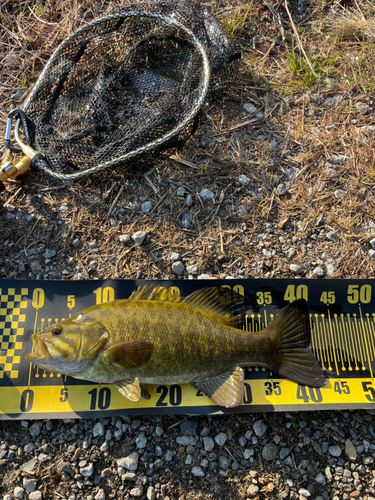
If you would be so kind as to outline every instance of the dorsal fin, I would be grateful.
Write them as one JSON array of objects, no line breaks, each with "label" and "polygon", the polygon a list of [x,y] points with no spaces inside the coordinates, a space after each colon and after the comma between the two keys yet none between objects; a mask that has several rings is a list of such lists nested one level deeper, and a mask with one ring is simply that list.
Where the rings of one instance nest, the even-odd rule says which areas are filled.
[{"label": "dorsal fin", "polygon": [[227,325],[239,328],[243,319],[241,316],[244,311],[244,297],[239,296],[235,303],[233,299],[232,290],[229,288],[210,287],[195,291],[185,298],[181,297],[178,292],[161,286],[147,285],[139,288],[130,295],[129,299],[134,300],[153,300],[187,304],[197,308],[214,314],[220,317],[221,321]]},{"label": "dorsal fin", "polygon": [[180,302],[184,299],[177,293],[175,289],[167,289],[159,285],[155,287],[152,285],[146,285],[143,287],[139,287],[137,290],[133,291],[129,298],[131,300],[153,300],[175,302]]}]

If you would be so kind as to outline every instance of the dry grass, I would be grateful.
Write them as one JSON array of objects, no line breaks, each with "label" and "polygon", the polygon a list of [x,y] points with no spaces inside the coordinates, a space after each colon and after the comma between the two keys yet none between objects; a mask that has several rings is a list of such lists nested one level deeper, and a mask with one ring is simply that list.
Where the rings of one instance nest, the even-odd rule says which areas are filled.
[{"label": "dry grass", "polygon": [[[303,276],[310,276],[315,267],[322,266],[330,277],[368,277],[373,274],[375,261],[369,255],[375,209],[373,187],[375,183],[373,133],[374,116],[373,97],[374,87],[373,6],[369,3],[346,4],[345,10],[337,3],[306,5],[300,10],[295,2],[289,4],[292,23],[282,2],[255,0],[249,4],[238,1],[216,1],[209,4],[241,47],[243,57],[238,77],[220,98],[207,109],[198,131],[175,158],[151,167],[147,174],[129,174],[120,170],[95,176],[66,187],[40,173],[34,173],[26,179],[8,182],[7,191],[2,194],[0,271],[2,277],[29,278],[29,262],[36,259],[44,266],[41,277],[54,270],[67,279],[90,278],[128,278],[168,279],[173,277],[169,257],[172,250],[180,253],[186,265],[197,264],[199,273],[217,277],[291,277],[290,263],[301,265]],[[79,26],[111,8],[104,0],[32,1],[4,0],[0,7],[0,27],[3,31],[1,42],[0,127],[3,135],[8,111],[19,106],[53,51],[64,38]],[[141,248],[119,242],[119,236],[142,229],[148,234]],[[47,247],[58,253],[46,271],[42,255]],[[193,196],[193,206],[187,209],[184,198],[175,194],[180,186]],[[243,109],[243,103],[253,103],[263,116],[248,116]],[[215,201],[204,200],[198,195],[203,187],[215,192]],[[188,230],[180,224],[185,211],[191,214],[192,224]],[[152,201],[152,212],[144,215],[140,209],[144,200]],[[252,182],[244,187],[238,180],[242,173]],[[78,250],[71,245],[76,237],[82,242]],[[91,274],[89,263],[97,261],[97,270]],[[26,251],[36,248],[36,254],[30,259]],[[266,240],[257,238],[258,233],[266,233]],[[96,238],[98,247],[88,246]],[[74,265],[65,263],[72,256]],[[326,237],[335,232],[334,241]]]}]

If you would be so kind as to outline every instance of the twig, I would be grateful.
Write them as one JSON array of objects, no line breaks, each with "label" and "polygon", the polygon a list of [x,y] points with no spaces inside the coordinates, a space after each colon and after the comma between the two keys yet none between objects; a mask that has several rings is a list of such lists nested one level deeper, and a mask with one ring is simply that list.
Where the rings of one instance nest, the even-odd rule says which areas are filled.
[{"label": "twig", "polygon": [[80,257],[77,257],[77,259],[81,266],[88,280],[89,278],[90,280],[90,277]]},{"label": "twig", "polygon": [[253,261],[244,253],[236,246],[233,246],[233,250],[235,250],[239,255],[250,263],[253,263]]},{"label": "twig", "polygon": [[273,42],[269,48],[266,53],[263,57],[259,62],[260,63],[262,62],[267,58],[271,51],[274,47],[276,44],[276,42]]},{"label": "twig", "polygon": [[150,216],[162,202],[166,197],[168,193],[167,191],[159,200],[157,203],[150,212]]},{"label": "twig", "polygon": [[30,10],[37,20],[44,24],[48,25],[53,26],[59,25],[61,23],[54,23],[48,22],[43,20],[39,17],[37,15],[31,7],[29,5],[29,10]]},{"label": "twig", "polygon": [[124,190],[124,186],[121,186],[121,187],[114,200],[112,203],[108,213],[107,216],[108,217],[110,216],[117,202],[121,195]]},{"label": "twig", "polygon": [[285,8],[287,12],[289,18],[292,25],[293,30],[298,42],[300,49],[302,52],[315,78],[319,78],[315,72],[307,55],[304,49],[297,30],[288,7],[288,0],[285,0]]},{"label": "twig", "polygon": [[14,195],[9,198],[4,204],[4,208],[8,206],[16,197],[18,194],[22,189],[22,187],[20,187],[14,194]]},{"label": "twig", "polygon": [[152,189],[156,195],[161,196],[158,193],[159,191],[157,187],[156,187],[146,173],[145,176],[144,174],[145,179]]},{"label": "twig", "polygon": [[219,218],[219,228],[220,240],[221,252],[224,256],[224,250],[223,237],[223,233],[221,223],[221,218]]},{"label": "twig", "polygon": [[170,159],[171,159],[178,162],[182,164],[198,170],[202,169],[201,168],[193,163],[183,159],[179,158],[175,156],[171,156]]}]

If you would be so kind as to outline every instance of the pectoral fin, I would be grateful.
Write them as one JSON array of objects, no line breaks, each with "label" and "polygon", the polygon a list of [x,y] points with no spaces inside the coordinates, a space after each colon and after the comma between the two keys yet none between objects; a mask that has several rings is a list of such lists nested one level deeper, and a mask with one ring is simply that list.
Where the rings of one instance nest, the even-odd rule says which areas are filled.
[{"label": "pectoral fin", "polygon": [[111,363],[127,368],[136,368],[141,366],[145,363],[150,360],[153,352],[153,344],[148,341],[130,341],[128,342],[120,343],[113,346],[105,351],[105,355],[111,358],[110,359]]},{"label": "pectoral fin", "polygon": [[200,390],[216,403],[220,406],[228,407],[235,407],[240,405],[243,403],[244,389],[244,374],[241,367],[236,367],[208,380],[191,383],[193,387]]}]

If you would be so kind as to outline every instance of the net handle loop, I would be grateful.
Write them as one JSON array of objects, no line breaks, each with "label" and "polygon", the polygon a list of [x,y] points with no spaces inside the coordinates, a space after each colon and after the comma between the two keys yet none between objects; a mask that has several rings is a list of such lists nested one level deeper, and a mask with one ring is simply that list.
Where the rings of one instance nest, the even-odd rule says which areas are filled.
[{"label": "net handle loop", "polygon": [[12,127],[13,118],[15,118],[18,114],[18,118],[16,126],[18,138],[19,138],[19,132],[18,134],[20,124],[22,123],[22,125],[26,139],[27,146],[30,147],[32,142],[30,132],[29,132],[27,119],[24,111],[20,109],[15,109],[10,112],[8,116],[5,135],[5,146],[11,151],[18,153],[23,151],[22,147],[19,141],[16,136],[16,130],[15,133],[16,140],[20,147],[13,146],[11,143],[10,138]]}]

